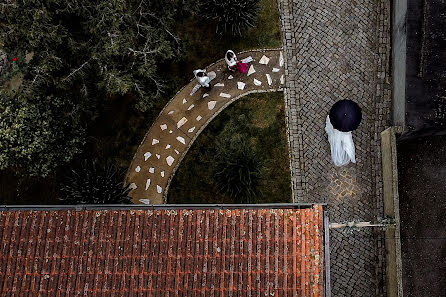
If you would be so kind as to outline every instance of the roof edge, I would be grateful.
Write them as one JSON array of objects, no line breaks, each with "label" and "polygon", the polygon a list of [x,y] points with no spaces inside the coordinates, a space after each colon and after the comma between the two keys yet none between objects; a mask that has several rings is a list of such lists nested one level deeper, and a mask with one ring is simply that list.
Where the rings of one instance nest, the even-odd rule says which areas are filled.
[{"label": "roof edge", "polygon": [[135,204],[131,205],[111,204],[89,204],[67,205],[0,205],[0,211],[29,210],[75,210],[79,211],[88,210],[145,210],[168,209],[301,209],[310,208],[316,205],[326,206],[326,203],[269,203],[267,204],[163,204],[153,205]]}]

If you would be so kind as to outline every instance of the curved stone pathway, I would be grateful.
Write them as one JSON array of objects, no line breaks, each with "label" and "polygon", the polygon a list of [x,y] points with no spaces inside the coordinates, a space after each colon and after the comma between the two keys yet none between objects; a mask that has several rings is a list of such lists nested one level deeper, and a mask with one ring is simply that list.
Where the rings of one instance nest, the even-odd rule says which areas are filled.
[{"label": "curved stone pathway", "polygon": [[167,192],[170,183],[181,161],[196,138],[212,119],[230,104],[239,98],[248,94],[256,92],[281,91],[284,84],[284,60],[281,50],[260,50],[244,52],[237,54],[239,60],[246,59],[251,61],[248,73],[244,74],[231,72],[227,68],[223,59],[209,66],[206,70],[212,80],[212,89],[208,91],[198,86],[194,79],[176,94],[163,109],[138,148],[127,173],[125,181],[132,189],[130,193],[134,203],[161,204],[166,202]]}]

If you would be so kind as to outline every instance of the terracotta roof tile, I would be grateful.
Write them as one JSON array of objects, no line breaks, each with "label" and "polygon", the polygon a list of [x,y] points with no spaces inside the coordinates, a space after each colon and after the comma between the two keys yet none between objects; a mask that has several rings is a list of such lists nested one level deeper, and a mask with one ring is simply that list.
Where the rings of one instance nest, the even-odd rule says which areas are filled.
[{"label": "terracotta roof tile", "polygon": [[322,207],[317,205],[312,208],[302,209],[215,209],[95,210],[78,211],[72,210],[44,211],[0,211],[0,296],[133,296],[323,296],[323,228]]}]

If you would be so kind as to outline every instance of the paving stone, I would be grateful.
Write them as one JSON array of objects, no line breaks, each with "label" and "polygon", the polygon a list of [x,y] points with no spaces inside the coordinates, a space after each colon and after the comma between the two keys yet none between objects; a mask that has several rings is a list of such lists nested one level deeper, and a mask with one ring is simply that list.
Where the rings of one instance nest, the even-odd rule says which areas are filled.
[{"label": "paving stone", "polygon": [[[375,221],[378,216],[382,216],[382,180],[380,152],[380,134],[390,123],[390,98],[389,68],[390,36],[389,31],[390,9],[388,0],[371,1],[339,0],[279,0],[279,9],[284,39],[285,89],[287,131],[289,141],[293,196],[295,202],[327,202],[331,222],[343,222],[349,220]],[[386,291],[384,277],[385,262],[382,233],[371,230],[363,230],[348,237],[337,231],[331,233],[331,266],[332,296],[384,296]],[[329,144],[324,129],[324,122],[332,104],[341,99],[352,99],[359,104],[363,112],[363,120],[358,130],[353,133],[356,150],[357,163],[339,168],[334,167],[331,161]]]}]

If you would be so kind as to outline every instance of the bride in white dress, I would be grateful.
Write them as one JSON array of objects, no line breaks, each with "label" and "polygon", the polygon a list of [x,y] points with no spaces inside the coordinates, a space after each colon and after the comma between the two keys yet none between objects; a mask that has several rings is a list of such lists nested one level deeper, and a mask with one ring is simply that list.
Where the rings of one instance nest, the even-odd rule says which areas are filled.
[{"label": "bride in white dress", "polygon": [[347,165],[349,162],[356,163],[355,154],[355,148],[352,137],[352,132],[342,132],[334,128],[331,123],[329,116],[327,116],[325,130],[328,136],[328,139],[330,144],[332,160],[336,166],[340,166]]}]

